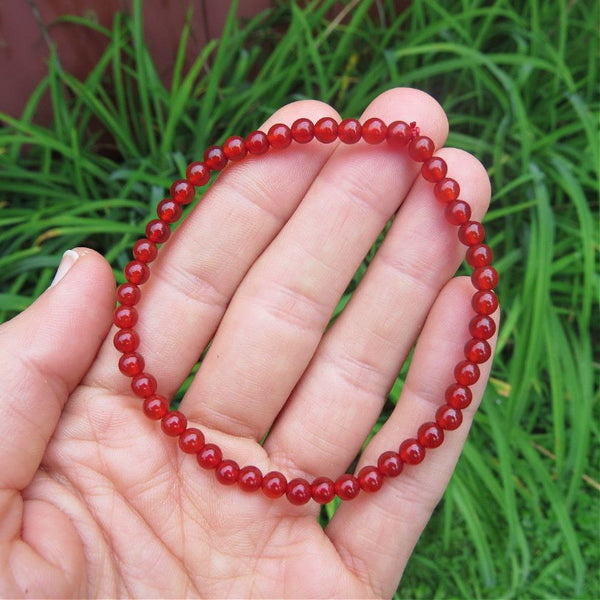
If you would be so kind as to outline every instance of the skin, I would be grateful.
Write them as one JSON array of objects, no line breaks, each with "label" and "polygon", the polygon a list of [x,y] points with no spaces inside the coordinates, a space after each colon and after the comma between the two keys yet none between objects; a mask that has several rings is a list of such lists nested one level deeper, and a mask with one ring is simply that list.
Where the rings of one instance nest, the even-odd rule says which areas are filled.
[{"label": "skin", "polygon": [[[403,361],[419,334],[411,368],[395,412],[363,453],[359,466],[373,464],[382,451],[395,448],[435,414],[466,340],[473,289],[468,278],[452,278],[465,253],[413,161],[387,147],[325,145],[316,142],[231,165],[163,248],[143,289],[138,330],[148,371],[158,377],[160,394],[173,395],[211,338],[213,343],[181,406],[189,421],[241,465],[256,464],[264,473],[274,468],[291,477],[339,476],[349,466],[374,423]],[[116,366],[119,355],[113,347],[114,278],[107,262],[93,251],[79,248],[73,266],[26,311],[0,327],[0,361],[3,366],[0,433],[0,597],[389,597],[394,593],[411,552],[449,480],[490,372],[486,363],[461,427],[419,465],[407,468],[374,495],[365,493],[341,506],[325,531],[318,525],[315,502],[300,507],[222,486],[146,417]],[[361,118],[414,121],[442,148],[448,131],[447,117],[434,99],[418,90],[392,89],[375,98]],[[486,171],[474,157],[454,148],[439,149],[478,220],[483,218],[491,195]],[[398,212],[388,235],[344,313],[325,331],[336,302],[387,220]],[[263,125],[331,115],[340,118],[331,107],[316,101],[300,101],[282,108]],[[271,429],[263,448],[257,442]]]}]

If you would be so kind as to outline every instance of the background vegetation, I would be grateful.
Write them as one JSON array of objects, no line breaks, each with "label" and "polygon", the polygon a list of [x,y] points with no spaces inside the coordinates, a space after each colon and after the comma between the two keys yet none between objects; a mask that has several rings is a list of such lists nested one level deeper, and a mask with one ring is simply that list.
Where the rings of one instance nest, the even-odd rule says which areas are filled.
[{"label": "background vegetation", "polygon": [[[184,27],[172,85],[164,87],[142,37],[142,1],[134,1],[131,15],[118,14],[110,31],[90,21],[70,19],[102,32],[109,42],[105,53],[84,82],[64,71],[53,53],[45,77],[17,120],[4,115],[0,136],[0,319],[5,320],[27,306],[49,283],[64,250],[79,245],[93,246],[107,256],[119,281],[131,247],[169,184],[208,144],[255,128],[274,110],[293,99],[312,97],[332,103],[345,116],[357,116],[373,97],[391,86],[415,86],[434,94],[449,115],[451,131],[448,143],[475,153],[489,168],[495,196],[485,223],[501,276],[499,291],[504,316],[491,383],[451,485],[409,564],[397,598],[597,598],[600,594],[599,577],[598,314],[598,82],[599,4],[592,1],[414,0],[402,13],[389,1],[283,2],[244,25],[230,17],[220,42],[211,42],[188,70],[183,68],[190,27]],[[46,129],[31,122],[41,95],[50,91],[55,121]],[[392,407],[402,380],[398,380],[382,420]]]}]

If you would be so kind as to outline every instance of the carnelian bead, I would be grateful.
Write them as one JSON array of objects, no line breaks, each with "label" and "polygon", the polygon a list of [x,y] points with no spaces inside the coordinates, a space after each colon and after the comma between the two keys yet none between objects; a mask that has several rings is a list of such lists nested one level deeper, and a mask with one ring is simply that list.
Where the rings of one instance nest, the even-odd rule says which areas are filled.
[{"label": "carnelian bead", "polygon": [[302,478],[296,478],[287,483],[286,496],[290,503],[297,505],[302,505],[307,503],[311,498],[312,494],[312,490],[309,482]]},{"label": "carnelian bead", "polygon": [[477,382],[480,376],[480,371],[478,365],[470,361],[465,360],[458,362],[454,369],[454,375],[457,382],[465,386],[470,386]]},{"label": "carnelian bead", "polygon": [[425,449],[422,444],[420,444],[418,440],[414,438],[409,438],[401,443],[399,450],[399,455],[403,462],[411,465],[415,465],[423,461],[425,454]]},{"label": "carnelian bead", "polygon": [[239,473],[238,482],[239,487],[244,491],[249,492],[253,492],[261,488],[262,480],[262,473],[257,467],[250,465],[242,468]]},{"label": "carnelian bead", "polygon": [[469,221],[459,226],[458,235],[459,241],[466,246],[474,246],[481,243],[485,237],[485,231],[483,226],[480,222],[474,221]]},{"label": "carnelian bead", "polygon": [[468,248],[466,254],[466,261],[471,267],[475,268],[490,265],[493,259],[493,254],[491,248],[485,244],[476,244]]},{"label": "carnelian bead", "polygon": [[187,166],[186,172],[186,177],[192,185],[199,187],[205,185],[210,181],[211,173],[209,168],[204,162],[196,161]]},{"label": "carnelian bead", "polygon": [[458,383],[454,383],[447,388],[445,392],[445,399],[448,405],[458,409],[463,409],[469,406],[472,401],[472,393],[469,387],[462,385]]},{"label": "carnelian bead", "polygon": [[236,461],[230,460],[224,460],[216,467],[216,474],[217,480],[221,483],[225,485],[233,485],[238,481],[240,469]]},{"label": "carnelian bead", "polygon": [[138,319],[138,315],[137,311],[134,307],[128,306],[120,306],[115,309],[113,316],[113,323],[118,327],[125,329],[130,329],[134,327],[137,323]]},{"label": "carnelian bead", "polygon": [[114,346],[120,353],[129,353],[134,351],[138,348],[140,341],[139,336],[136,331],[129,329],[123,329],[116,332],[113,339]]},{"label": "carnelian bead", "polygon": [[447,164],[442,158],[435,156],[424,162],[421,168],[421,173],[424,179],[430,182],[438,182],[444,178],[447,172]]},{"label": "carnelian bead", "polygon": [[169,405],[167,400],[163,395],[154,395],[144,399],[143,408],[144,414],[149,418],[153,420],[160,420],[169,412]]},{"label": "carnelian bead", "polygon": [[134,377],[131,382],[131,389],[136,396],[143,398],[149,397],[155,394],[157,387],[157,382],[154,376],[148,373],[143,372]]},{"label": "carnelian bead", "polygon": [[303,144],[307,143],[314,139],[314,125],[310,119],[306,118],[300,118],[295,121],[292,125],[291,130],[293,139],[297,142]]},{"label": "carnelian bead", "polygon": [[410,143],[408,147],[408,154],[414,161],[423,162],[432,157],[435,148],[434,143],[428,136],[416,136]]},{"label": "carnelian bead", "polygon": [[146,282],[150,275],[150,269],[146,264],[140,261],[135,260],[128,263],[123,271],[128,282],[136,285],[140,285]]},{"label": "carnelian bead", "polygon": [[338,136],[341,141],[346,144],[354,144],[361,140],[362,128],[360,122],[355,119],[345,119],[338,125]]},{"label": "carnelian bead", "polygon": [[315,136],[321,143],[331,143],[336,140],[338,131],[338,124],[333,118],[325,117],[315,123]]},{"label": "carnelian bead", "polygon": [[436,423],[442,428],[446,430],[455,430],[461,425],[463,418],[460,410],[448,405],[444,405],[437,410],[436,415]]},{"label": "carnelian bead", "polygon": [[151,241],[157,244],[166,242],[170,236],[170,229],[168,224],[163,221],[159,219],[154,219],[149,222],[146,226],[145,231],[147,238]]},{"label": "carnelian bead", "polygon": [[333,500],[335,496],[335,485],[333,481],[326,477],[319,477],[312,482],[311,491],[312,499],[319,504],[326,504]]},{"label": "carnelian bead", "polygon": [[401,472],[403,467],[403,463],[398,453],[391,451],[386,451],[379,456],[377,463],[377,468],[382,475],[392,478],[398,476]]},{"label": "carnelian bead", "polygon": [[362,138],[369,144],[378,144],[384,141],[386,138],[388,128],[382,120],[378,118],[369,118],[362,126]]},{"label": "carnelian bead", "polygon": [[412,131],[409,125],[403,121],[394,121],[387,127],[386,139],[390,146],[399,148],[407,145],[411,139],[412,135]]},{"label": "carnelian bead", "polygon": [[456,180],[449,178],[445,178],[436,183],[434,187],[434,194],[437,200],[444,203],[448,203],[457,199],[460,193],[460,186]]},{"label": "carnelian bead", "polygon": [[375,466],[369,465],[364,467],[358,472],[357,477],[361,489],[367,492],[376,492],[383,486],[383,476]]},{"label": "carnelian bead", "polygon": [[143,372],[145,365],[145,361],[141,354],[132,351],[131,353],[127,353],[122,356],[119,361],[119,370],[125,375],[129,377],[133,377]]},{"label": "carnelian bead", "polygon": [[473,295],[471,303],[473,308],[478,314],[489,315],[495,312],[498,307],[498,299],[495,293],[490,290],[483,290],[477,292]]},{"label": "carnelian bead", "polygon": [[187,419],[184,414],[176,410],[170,412],[161,419],[161,430],[167,435],[171,437],[178,437],[184,432],[187,426]]},{"label": "carnelian bead", "polygon": [[133,255],[135,259],[145,263],[150,263],[156,258],[158,251],[156,244],[147,239],[140,239],[134,244],[133,249]]},{"label": "carnelian bead", "polygon": [[214,145],[206,149],[204,155],[204,162],[209,169],[213,171],[219,171],[223,169],[227,164],[228,160],[223,150],[220,146]]},{"label": "carnelian bead", "polygon": [[222,462],[222,450],[215,444],[208,443],[204,445],[200,451],[196,456],[198,464],[205,469],[214,469]]},{"label": "carnelian bead", "polygon": [[166,223],[174,223],[180,219],[182,215],[182,205],[170,198],[165,198],[157,205],[157,216]]},{"label": "carnelian bead", "polygon": [[266,496],[273,499],[281,497],[286,493],[287,485],[287,480],[283,474],[277,471],[272,471],[264,475],[261,486],[264,494]]},{"label": "carnelian bead", "polygon": [[361,488],[359,481],[354,475],[348,474],[343,474],[335,481],[335,490],[337,495],[340,499],[345,501],[354,499],[358,494]]},{"label": "carnelian bead", "polygon": [[498,280],[498,274],[495,268],[488,265],[489,266],[479,267],[474,270],[471,276],[471,280],[475,288],[479,290],[491,290],[496,287]]},{"label": "carnelian bead", "polygon": [[468,203],[461,200],[454,200],[446,205],[445,212],[445,218],[450,224],[457,225],[461,225],[469,220],[471,215],[471,209]]},{"label": "carnelian bead", "polygon": [[269,148],[269,143],[267,135],[261,131],[255,131],[246,136],[246,146],[250,154],[257,155],[261,155],[267,152]]},{"label": "carnelian bead", "polygon": [[417,438],[420,444],[425,448],[435,448],[440,446],[444,440],[444,434],[442,428],[437,423],[431,422],[426,422],[420,426],[417,434]]},{"label": "carnelian bead", "polygon": [[474,363],[478,363],[480,364],[485,362],[491,357],[491,346],[487,341],[474,338],[466,342],[464,349],[464,352],[466,359]]},{"label": "carnelian bead", "polygon": [[287,125],[281,124],[274,124],[269,130],[267,134],[268,140],[272,147],[278,149],[283,149],[288,147],[292,140],[292,136],[291,129]]},{"label": "carnelian bead", "polygon": [[486,315],[477,315],[469,322],[469,333],[475,338],[482,340],[486,340],[492,337],[496,330],[496,323],[492,318]]},{"label": "carnelian bead", "polygon": [[117,299],[120,304],[128,306],[132,306],[138,303],[141,298],[141,291],[137,285],[128,283],[125,283],[120,285],[117,289]]},{"label": "carnelian bead", "polygon": [[180,204],[185,205],[190,203],[194,200],[195,194],[195,187],[188,180],[177,180],[172,185],[170,189],[170,195],[173,200]]},{"label": "carnelian bead", "polygon": [[196,428],[187,428],[179,437],[179,446],[183,452],[190,454],[196,454],[201,451],[205,443],[205,438],[202,432]]},{"label": "carnelian bead", "polygon": [[223,151],[225,155],[229,160],[233,161],[237,161],[243,159],[247,154],[247,148],[245,142],[243,138],[239,136],[231,136],[224,142],[223,147]]}]

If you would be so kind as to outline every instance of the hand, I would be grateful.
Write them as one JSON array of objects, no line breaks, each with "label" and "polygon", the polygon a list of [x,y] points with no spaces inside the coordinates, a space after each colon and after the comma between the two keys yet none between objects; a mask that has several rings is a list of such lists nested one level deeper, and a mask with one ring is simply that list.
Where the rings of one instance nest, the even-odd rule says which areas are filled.
[{"label": "hand", "polygon": [[[374,462],[379,453],[414,435],[419,424],[432,418],[464,349],[472,290],[469,278],[451,278],[465,253],[426,182],[417,176],[419,166],[388,147],[324,145],[316,143],[246,160],[226,170],[163,249],[143,290],[138,329],[148,370],[158,378],[160,394],[173,395],[211,339],[212,344],[182,404],[182,412],[232,459],[294,477],[339,476],[358,453],[416,336],[420,335],[410,371],[395,412],[364,451],[360,465]],[[223,486],[147,419],[118,369],[109,326],[114,305],[114,281],[108,264],[93,251],[79,249],[70,270],[26,311],[0,328],[0,358],[3,366],[0,491],[0,596],[71,597],[367,597],[392,595],[416,541],[447,485],[487,379],[490,363],[484,365],[463,425],[418,466],[408,467],[374,496],[366,493],[342,505],[324,532],[317,522],[319,507],[313,502],[300,507]],[[418,90],[394,89],[376,98],[362,117],[415,120],[440,148],[447,136],[447,120],[438,103]],[[440,149],[477,219],[483,218],[491,193],[485,170],[475,158],[457,149]],[[399,208],[388,236],[341,317],[324,333],[339,298],[380,231]],[[304,100],[282,108],[264,126],[306,117],[338,116],[330,106]]]}]

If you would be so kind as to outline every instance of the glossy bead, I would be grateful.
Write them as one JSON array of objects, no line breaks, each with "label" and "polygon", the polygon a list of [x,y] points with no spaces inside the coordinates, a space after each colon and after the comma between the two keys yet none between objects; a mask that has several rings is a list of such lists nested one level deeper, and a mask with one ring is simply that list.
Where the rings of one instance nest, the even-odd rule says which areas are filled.
[{"label": "glossy bead", "polygon": [[391,478],[398,476],[401,472],[403,467],[403,463],[398,453],[393,451],[386,451],[379,456],[377,463],[377,468],[382,475]]},{"label": "glossy bead", "polygon": [[460,410],[448,405],[441,406],[436,413],[436,423],[442,428],[446,430],[455,430],[461,425],[463,418]]},{"label": "glossy bead", "polygon": [[447,204],[444,212],[446,220],[453,225],[461,225],[469,220],[471,215],[471,208],[467,203],[461,200],[455,200]]},{"label": "glossy bead", "polygon": [[479,290],[491,290],[497,286],[498,280],[498,274],[495,268],[488,265],[489,266],[479,267],[474,270],[471,276],[471,280],[475,288]]},{"label": "glossy bead", "polygon": [[197,461],[200,466],[205,469],[214,469],[222,462],[222,450],[215,444],[210,443],[204,445],[200,451],[196,454]]},{"label": "glossy bead", "polygon": [[310,119],[306,118],[300,118],[295,121],[292,125],[291,130],[293,139],[297,142],[303,144],[310,142],[314,139],[314,125]]},{"label": "glossy bead", "polygon": [[447,164],[442,158],[435,156],[424,162],[421,168],[421,173],[424,179],[430,182],[439,182],[444,178],[447,172]]},{"label": "glossy bead", "polygon": [[117,289],[117,299],[120,304],[128,306],[132,306],[138,303],[141,298],[141,291],[137,285],[132,284],[128,283],[125,283],[120,285]]},{"label": "glossy bead", "polygon": [[466,342],[464,349],[464,352],[466,359],[474,363],[478,363],[480,364],[485,362],[491,357],[491,346],[487,341],[474,338]]},{"label": "glossy bead", "polygon": [[287,481],[284,475],[277,471],[272,471],[264,475],[261,486],[264,494],[266,496],[273,499],[281,497],[286,493],[287,487]]},{"label": "glossy bead", "polygon": [[147,239],[140,239],[134,244],[133,249],[133,255],[135,259],[145,263],[150,263],[156,258],[158,251],[156,244]]},{"label": "glossy bead", "polygon": [[387,141],[390,146],[397,148],[403,147],[407,145],[411,139],[412,135],[412,131],[408,123],[401,121],[395,121],[388,125],[386,136]]},{"label": "glossy bead", "polygon": [[414,465],[422,462],[425,456],[425,449],[416,438],[410,438],[403,441],[399,448],[399,454],[402,461],[407,464]]},{"label": "glossy bead", "polygon": [[116,332],[113,339],[114,346],[120,353],[130,353],[134,351],[138,348],[140,341],[139,336],[136,331],[129,329],[123,329]]},{"label": "glossy bead", "polygon": [[465,360],[458,362],[454,369],[454,375],[457,382],[465,386],[470,386],[477,382],[480,376],[480,371],[478,365],[470,361]]},{"label": "glossy bead", "polygon": [[471,303],[473,308],[478,314],[489,315],[495,312],[498,307],[498,299],[495,293],[490,290],[483,290],[477,292],[473,295]]},{"label": "glossy bead", "polygon": [[165,198],[157,205],[157,216],[166,223],[174,223],[180,219],[182,215],[182,205],[170,198]]},{"label": "glossy bead", "polygon": [[361,140],[362,128],[360,122],[355,119],[345,119],[338,125],[338,136],[341,142],[348,144],[354,144]]},{"label": "glossy bead", "polygon": [[357,477],[361,489],[367,492],[376,492],[383,486],[383,476],[375,466],[369,465],[364,467],[358,472]]},{"label": "glossy bead", "polygon": [[184,414],[179,411],[175,410],[170,412],[161,419],[161,430],[167,435],[171,437],[178,437],[186,430],[187,424],[187,419]]},{"label": "glossy bead", "polygon": [[475,338],[482,340],[486,340],[492,337],[496,330],[496,323],[492,318],[486,315],[477,315],[469,322],[469,333]]},{"label": "glossy bead", "polygon": [[239,136],[231,136],[224,142],[223,147],[223,151],[227,158],[232,161],[238,161],[244,158],[247,154],[247,148],[245,142],[243,138]]},{"label": "glossy bead", "polygon": [[256,155],[260,155],[264,154],[268,151],[269,147],[269,143],[267,135],[261,131],[255,131],[246,136],[246,146],[250,154]]},{"label": "glossy bead", "polygon": [[135,260],[129,262],[124,269],[125,276],[128,282],[136,285],[140,285],[146,282],[150,275],[150,270],[146,263]]},{"label": "glossy bead", "polygon": [[436,423],[432,422],[428,422],[420,425],[417,435],[418,442],[425,448],[437,448],[444,442],[444,434],[442,428]]},{"label": "glossy bead", "polygon": [[131,382],[131,389],[135,395],[141,398],[145,398],[153,396],[156,392],[157,384],[155,377],[148,373],[142,372],[134,377]]},{"label": "glossy bead", "polygon": [[333,481],[326,477],[319,477],[312,482],[311,487],[311,491],[312,499],[319,504],[326,504],[333,500],[335,496],[335,485]]},{"label": "glossy bead", "polygon": [[138,314],[137,310],[133,307],[129,306],[118,306],[115,310],[113,314],[113,322],[117,327],[125,329],[130,329],[134,327],[137,323],[138,319]]},{"label": "glossy bead", "polygon": [[338,126],[336,121],[329,117],[323,117],[315,123],[315,136],[321,143],[333,143],[337,138]]},{"label": "glossy bead", "polygon": [[238,479],[238,485],[243,491],[250,492],[254,492],[261,488],[262,480],[262,473],[256,466],[244,466],[240,471]]},{"label": "glossy bead", "polygon": [[414,160],[418,162],[423,162],[432,157],[435,147],[433,142],[428,136],[418,136],[409,143],[408,150],[409,156]]},{"label": "glossy bead", "polygon": [[231,485],[235,484],[238,480],[240,471],[239,466],[236,461],[230,460],[223,460],[216,468],[216,477],[218,481],[222,484],[227,485]]},{"label": "glossy bead", "polygon": [[457,409],[463,409],[469,406],[472,401],[472,393],[469,387],[462,385],[458,383],[454,383],[447,388],[445,392],[445,399],[447,404]]},{"label": "glossy bead", "polygon": [[145,362],[143,356],[136,352],[123,354],[118,363],[120,372],[129,377],[133,377],[143,372],[145,366]]},{"label": "glossy bead", "polygon": [[384,141],[386,138],[388,128],[382,120],[378,118],[370,118],[362,124],[362,139],[369,144],[378,144]]},{"label": "glossy bead", "polygon": [[476,221],[469,221],[459,226],[458,235],[459,241],[466,246],[474,246],[479,244],[485,239],[485,230],[481,223]]},{"label": "glossy bead", "polygon": [[292,140],[292,136],[291,129],[287,125],[281,124],[274,124],[269,130],[267,134],[268,140],[272,147],[278,149],[283,149],[289,146]]},{"label": "glossy bead", "polygon": [[157,244],[166,242],[170,236],[170,229],[168,224],[163,221],[159,219],[155,219],[150,221],[146,226],[145,231],[147,238],[151,241]]},{"label": "glossy bead", "polygon": [[201,451],[205,443],[205,438],[202,432],[196,428],[187,428],[179,437],[179,446],[183,452],[190,454],[196,454]]},{"label": "glossy bead", "polygon": [[170,197],[178,203],[184,205],[191,203],[194,199],[195,195],[195,186],[186,180],[177,180],[172,185],[170,189]]},{"label": "glossy bead", "polygon": [[360,491],[361,487],[359,481],[354,475],[348,474],[343,474],[335,481],[335,490],[338,497],[342,500],[346,501],[354,499]]},{"label": "glossy bead", "polygon": [[436,183],[434,187],[434,195],[437,200],[443,203],[448,203],[457,199],[460,193],[460,185],[453,179],[447,177]]},{"label": "glossy bead", "polygon": [[149,418],[153,420],[161,420],[169,411],[169,404],[167,400],[164,396],[156,394],[144,399],[143,404],[143,413]]},{"label": "glossy bead", "polygon": [[312,490],[309,482],[302,478],[296,478],[287,483],[286,496],[290,503],[296,505],[302,505],[307,503],[312,498]]},{"label": "glossy bead", "polygon": [[493,259],[493,254],[491,248],[484,244],[478,244],[468,247],[466,254],[466,262],[473,268],[475,268],[490,265]]},{"label": "glossy bead", "polygon": [[196,187],[200,187],[207,184],[210,180],[211,172],[208,166],[203,162],[197,161],[191,163],[186,170],[186,177],[189,182]]},{"label": "glossy bead", "polygon": [[223,150],[220,146],[214,145],[206,149],[204,155],[204,162],[208,168],[212,171],[219,171],[223,169],[227,164],[228,160]]}]

